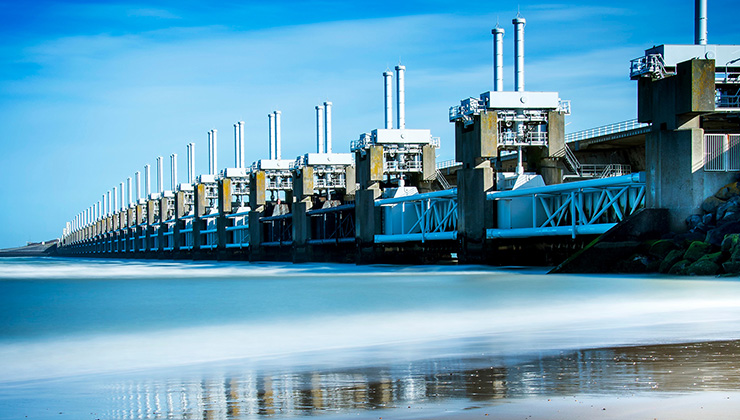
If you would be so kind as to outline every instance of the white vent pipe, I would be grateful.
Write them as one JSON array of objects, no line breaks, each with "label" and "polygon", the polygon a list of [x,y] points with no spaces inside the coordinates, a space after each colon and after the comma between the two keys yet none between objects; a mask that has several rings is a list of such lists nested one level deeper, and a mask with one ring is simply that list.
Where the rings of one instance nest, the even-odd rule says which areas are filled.
[{"label": "white vent pipe", "polygon": [[128,199],[127,203],[129,207],[132,204],[133,198],[132,182],[132,178],[128,176],[127,181],[127,187]]},{"label": "white vent pipe", "polygon": [[503,43],[504,29],[497,26],[492,31],[494,38],[493,53],[494,51],[494,91],[503,91]]},{"label": "white vent pipe", "polygon": [[400,65],[395,67],[397,80],[397,128],[401,129],[405,129],[405,81],[404,77],[405,71],[405,66]]},{"label": "white vent pipe", "polygon": [[515,27],[515,64],[514,68],[515,78],[515,91],[522,92],[525,90],[524,85],[524,27],[526,23],[525,19],[518,16],[518,17],[512,20]]},{"label": "white vent pipe", "polygon": [[111,211],[111,193],[110,189],[107,193],[106,208],[106,216],[110,216],[112,212]]},{"label": "white vent pipe", "polygon": [[124,187],[124,183],[122,182],[118,185],[120,185],[120,199],[119,210],[123,210],[125,206],[124,201],[125,194]]},{"label": "white vent pipe", "polygon": [[268,116],[268,127],[269,149],[269,160],[275,159],[275,145],[274,134],[275,130],[274,119],[274,113],[270,113]]},{"label": "white vent pipe", "polygon": [[317,150],[318,154],[325,153],[324,148],[324,109],[323,105],[315,105],[316,115],[316,132]]},{"label": "white vent pipe", "polygon": [[164,189],[163,188],[163,157],[159,156],[157,158],[157,179],[158,193],[163,193]]},{"label": "white vent pipe", "polygon": [[171,190],[176,190],[177,184],[177,154],[171,154],[170,159],[171,157]]},{"label": "white vent pipe", "polygon": [[187,182],[191,185],[194,181],[195,165],[194,161],[195,157],[195,150],[194,152],[195,143],[192,142],[187,145],[187,157],[188,161],[187,174]]},{"label": "white vent pipe", "polygon": [[106,194],[104,194],[102,195],[101,206],[101,212],[100,214],[101,218],[107,216],[106,201]]},{"label": "white vent pipe", "polygon": [[209,133],[209,174],[215,175],[217,170],[217,129],[212,129]]},{"label": "white vent pipe", "polygon": [[276,110],[274,113],[274,123],[275,155],[275,159],[280,160],[281,158],[281,111]]},{"label": "white vent pipe", "polygon": [[695,45],[706,45],[708,41],[707,38],[707,0],[695,0]]},{"label": "white vent pipe", "polygon": [[244,121],[239,121],[234,125],[235,133],[235,168],[244,168]]},{"label": "white vent pipe", "polygon": [[150,167],[149,163],[144,166],[145,172],[145,195],[147,199],[150,197],[151,193],[151,182]]},{"label": "white vent pipe", "polygon": [[117,203],[117,187],[113,187],[112,192],[112,199],[113,199],[112,203],[111,214],[114,214],[116,211],[118,206]]},{"label": "white vent pipe", "polygon": [[136,170],[135,175],[136,193],[136,197],[137,203],[142,198],[141,195],[141,172]]},{"label": "white vent pipe", "polygon": [[324,114],[325,122],[324,126],[325,132],[325,153],[332,153],[332,102],[324,102],[324,107],[325,111]]},{"label": "white vent pipe", "polygon": [[392,81],[393,73],[390,71],[386,71],[383,73],[384,79],[384,95],[385,99],[384,103],[385,107],[385,129],[393,129],[392,97]]},{"label": "white vent pipe", "polygon": [[96,213],[96,220],[100,220],[101,218],[101,201],[99,201],[97,202]]}]

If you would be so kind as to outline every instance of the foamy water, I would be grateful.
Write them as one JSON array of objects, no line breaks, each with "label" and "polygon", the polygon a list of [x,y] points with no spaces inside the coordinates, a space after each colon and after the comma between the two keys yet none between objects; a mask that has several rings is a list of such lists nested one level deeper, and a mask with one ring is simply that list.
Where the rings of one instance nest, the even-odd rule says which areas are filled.
[{"label": "foamy water", "polygon": [[[185,372],[196,372],[194,382],[218,370],[220,387],[232,371],[258,376],[277,371],[287,375],[423,363],[433,360],[453,360],[522,358],[576,349],[648,344],[740,339],[740,283],[735,279],[620,276],[546,275],[539,269],[501,269],[485,267],[407,267],[318,264],[274,264],[113,261],[62,259],[0,259],[0,385],[0,402],[24,400],[9,390],[42,388],[54,383],[99,384],[100,378],[157,378],[160,388],[170,380],[180,385]],[[215,418],[242,418],[226,415]]]}]

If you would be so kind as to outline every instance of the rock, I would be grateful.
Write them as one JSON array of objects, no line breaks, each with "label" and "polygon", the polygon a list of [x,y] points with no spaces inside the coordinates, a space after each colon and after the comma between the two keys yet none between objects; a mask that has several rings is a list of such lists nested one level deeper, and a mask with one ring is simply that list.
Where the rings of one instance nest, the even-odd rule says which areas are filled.
[{"label": "rock", "polygon": [[703,258],[697,261],[686,267],[685,272],[686,274],[694,276],[697,275],[716,275],[719,270],[719,265],[715,263],[708,259]]},{"label": "rock", "polygon": [[701,223],[708,226],[708,225],[712,225],[714,222],[715,213],[708,213],[703,216],[702,217]]},{"label": "rock", "polygon": [[726,185],[719,189],[715,196],[717,198],[723,200],[727,200],[734,196],[740,195],[740,186],[737,182],[733,182]]},{"label": "rock", "polygon": [[719,206],[716,210],[716,220],[722,220],[727,213],[737,213],[740,209],[740,203],[735,202],[735,196],[731,200]]},{"label": "rock", "polygon": [[649,249],[648,254],[652,256],[660,259],[664,259],[669,252],[678,248],[675,242],[671,240],[658,240],[652,244]]},{"label": "rock", "polygon": [[706,213],[715,213],[720,205],[726,204],[726,200],[723,200],[714,196],[710,196],[701,204],[700,208]]},{"label": "rock", "polygon": [[688,260],[680,260],[680,261],[673,265],[668,272],[670,274],[686,274],[686,268],[692,264],[692,262]]},{"label": "rock", "polygon": [[[685,222],[689,230],[693,230],[699,225],[704,222],[702,216],[695,214],[688,216]],[[712,213],[706,213],[709,214],[714,214]]]},{"label": "rock", "polygon": [[668,273],[672,266],[683,259],[684,250],[680,249],[676,249],[669,252],[660,264],[658,271],[661,273]]},{"label": "rock", "polygon": [[723,223],[719,225],[715,228],[707,232],[705,239],[706,242],[714,246],[721,246],[722,242],[726,235],[734,233],[740,233],[740,222],[734,221],[730,221],[732,222]]},{"label": "rock", "polygon": [[733,262],[740,262],[740,246],[736,246],[731,252],[729,260]]},{"label": "rock", "polygon": [[740,262],[735,262],[729,261],[722,264],[723,270],[724,268],[725,273],[732,274],[740,274]]},{"label": "rock", "polygon": [[740,233],[732,233],[727,235],[726,235],[721,244],[721,248],[722,252],[732,253],[737,245],[740,241]]},{"label": "rock", "polygon": [[724,259],[724,254],[720,251],[715,253],[707,254],[700,258],[700,259],[696,262],[704,260],[710,261],[718,265],[720,261]]},{"label": "rock", "polygon": [[676,234],[673,238],[677,243],[682,244],[686,249],[692,242],[697,241],[704,241],[706,237],[706,233],[698,232],[685,232],[687,233]]},{"label": "rock", "polygon": [[650,259],[646,268],[646,272],[653,273],[658,272],[661,264],[663,260],[657,259]]},{"label": "rock", "polygon": [[693,241],[686,251],[683,256],[683,258],[692,262],[696,261],[711,251],[711,246],[709,243],[700,241]]},{"label": "rock", "polygon": [[645,255],[634,254],[628,258],[620,264],[617,268],[618,271],[624,273],[643,273],[647,272],[647,268],[649,261]]}]

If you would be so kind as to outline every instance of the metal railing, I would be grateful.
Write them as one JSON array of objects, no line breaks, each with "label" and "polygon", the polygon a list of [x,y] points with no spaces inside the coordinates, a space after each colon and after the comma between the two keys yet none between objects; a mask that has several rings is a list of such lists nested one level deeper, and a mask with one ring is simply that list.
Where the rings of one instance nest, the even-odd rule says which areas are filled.
[{"label": "metal railing", "polygon": [[594,138],[617,133],[624,132],[641,128],[647,127],[651,124],[645,123],[641,123],[636,119],[628,120],[589,129],[566,134],[565,139],[566,143],[585,139]]},{"label": "metal railing", "polygon": [[715,98],[715,108],[721,109],[726,108],[740,108],[740,92],[733,94],[725,92],[717,91]]},{"label": "metal railing", "polygon": [[232,226],[227,226],[225,229],[227,233],[231,233],[229,236],[230,241],[224,245],[227,248],[245,248],[249,246],[250,239],[249,224],[248,216],[250,212],[241,212],[227,215],[226,218],[232,221]]},{"label": "metal railing", "polygon": [[282,215],[266,217],[261,218],[260,221],[263,231],[263,239],[262,246],[288,246],[292,245],[292,213]]},{"label": "metal railing", "polygon": [[630,61],[630,77],[634,79],[635,78],[644,77],[642,76],[658,79],[665,77],[668,73],[665,68],[662,55],[658,54],[650,54],[645,56],[636,58]]},{"label": "metal railing", "polygon": [[703,143],[704,147],[704,170],[710,172],[717,172],[740,171],[740,134],[705,134]]},{"label": "metal railing", "polygon": [[523,238],[543,236],[569,236],[602,234],[645,205],[645,183],[644,172],[622,176],[506,191],[489,192],[486,199],[498,201],[498,228],[486,230],[486,235],[489,239],[512,238]]},{"label": "metal railing", "polygon": [[355,204],[346,204],[344,205],[322,209],[311,210],[306,213],[310,217],[311,237],[308,241],[309,244],[315,244],[324,245],[328,244],[351,243],[355,242]]},{"label": "metal railing", "polygon": [[423,242],[437,240],[455,240],[457,236],[457,224],[458,218],[457,207],[457,188],[452,189],[402,197],[375,200],[375,207],[384,207],[382,233],[374,236],[375,243]]},{"label": "metal railing", "polygon": [[199,245],[201,249],[213,249],[218,246],[217,221],[218,216],[219,218],[219,213],[212,213],[204,215],[200,218],[205,221],[206,229],[200,231],[200,240],[202,241]]}]

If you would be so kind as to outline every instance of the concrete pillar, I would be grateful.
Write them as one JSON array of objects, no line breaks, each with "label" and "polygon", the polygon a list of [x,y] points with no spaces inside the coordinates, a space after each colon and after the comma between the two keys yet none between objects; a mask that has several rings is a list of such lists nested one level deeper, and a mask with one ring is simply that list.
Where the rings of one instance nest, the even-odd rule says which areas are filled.
[{"label": "concrete pillar", "polygon": [[312,207],[312,199],[314,188],[314,167],[306,166],[293,172],[293,193],[295,201],[292,208],[293,248],[293,262],[303,262],[311,260],[311,251],[308,241],[311,236],[311,232],[310,217],[306,214]]},{"label": "concrete pillar", "polygon": [[486,193],[494,187],[494,172],[489,159],[494,157],[498,154],[497,139],[497,114],[493,112],[483,112],[479,115],[475,115],[473,123],[466,127],[461,121],[456,122],[455,131],[456,159],[464,165],[457,173],[458,205],[458,236],[461,246],[459,257],[461,261],[468,263],[484,262],[486,254],[486,229],[493,227],[494,213],[493,203],[486,199]]},{"label": "concrete pillar", "polygon": [[232,182],[230,178],[220,178],[218,186],[218,197],[219,215],[217,219],[217,238],[218,244],[216,249],[220,252],[225,252],[228,239],[228,235],[226,228],[229,224],[230,220],[226,216],[232,213],[232,203],[233,199],[232,192]]},{"label": "concrete pillar", "polygon": [[266,177],[264,171],[256,171],[250,174],[250,206],[251,210],[249,214],[250,250],[250,261],[255,261],[261,259],[264,254],[261,248],[261,244],[263,240],[263,230],[259,219],[264,215],[266,200]]},{"label": "concrete pillar", "polygon": [[194,186],[194,204],[195,208],[193,226],[193,252],[199,251],[203,241],[201,237],[201,231],[206,229],[204,225],[206,222],[203,218],[207,211],[208,203],[206,195],[206,184],[199,183]]},{"label": "concrete pillar", "polygon": [[665,208],[669,209],[670,229],[678,232],[686,230],[685,220],[690,214],[698,213],[703,200],[734,179],[735,174],[730,172],[705,172],[703,168],[704,131],[701,127],[701,116],[714,111],[715,79],[715,65],[713,60],[694,60],[678,63],[676,75],[657,80],[643,79],[638,80],[638,119],[642,122],[652,122],[652,131],[646,135],[646,208]]},{"label": "concrete pillar", "polygon": [[174,249],[176,251],[180,251],[180,248],[185,242],[181,236],[181,231],[184,227],[185,221],[181,219],[186,215],[185,212],[185,205],[186,193],[183,191],[176,191],[175,194],[174,204],[175,206],[175,214],[174,216],[175,220],[173,237]]}]

